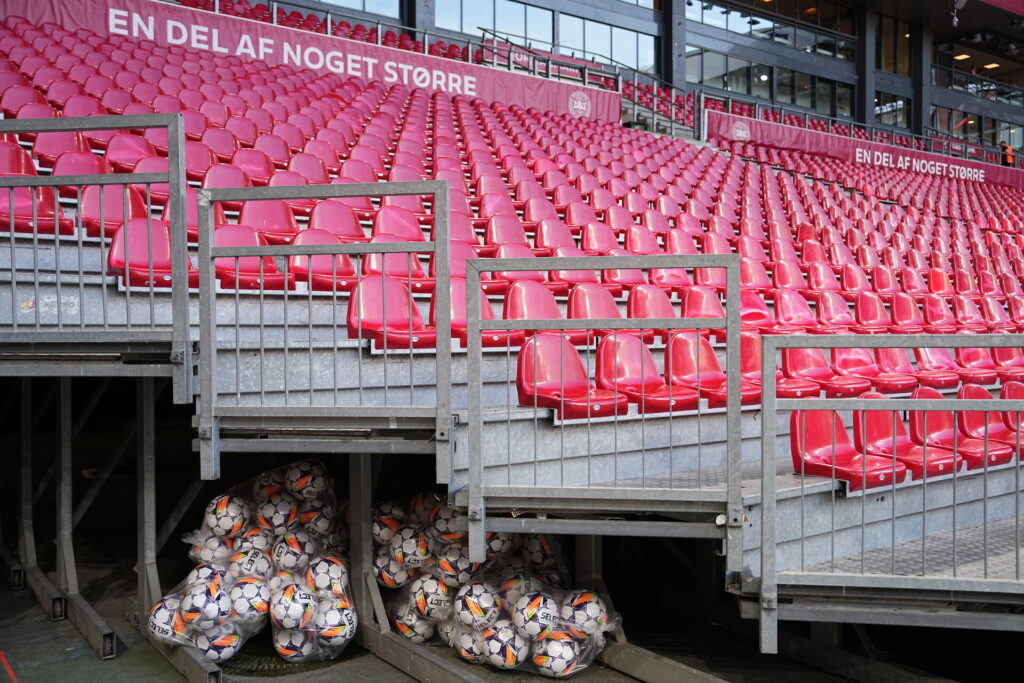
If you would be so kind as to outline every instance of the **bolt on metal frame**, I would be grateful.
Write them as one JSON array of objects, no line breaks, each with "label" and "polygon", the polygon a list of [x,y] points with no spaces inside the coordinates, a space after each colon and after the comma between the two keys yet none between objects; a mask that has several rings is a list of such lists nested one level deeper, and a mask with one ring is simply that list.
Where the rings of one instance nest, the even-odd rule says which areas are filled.
[{"label": "bolt on metal frame", "polygon": [[[777,653],[780,583],[809,591],[813,595],[831,587],[841,594],[871,591],[880,596],[885,590],[915,595],[973,596],[976,601],[1011,599],[1019,604],[1024,594],[1021,578],[1021,443],[1016,444],[1017,462],[997,467],[989,467],[987,434],[985,441],[985,467],[972,474],[953,472],[935,480],[952,482],[953,575],[939,575],[929,572],[925,551],[929,505],[927,494],[929,477],[925,467],[922,481],[896,484],[894,475],[889,486],[870,488],[870,492],[891,494],[890,515],[878,520],[891,526],[892,570],[888,573],[867,573],[864,566],[865,501],[870,494],[864,490],[849,495],[860,498],[861,572],[835,572],[835,507],[841,484],[833,476],[834,487],[830,495],[831,521],[828,530],[833,548],[828,571],[809,571],[801,558],[800,569],[777,572],[778,527],[795,522],[778,518],[777,506],[780,500],[776,479],[777,413],[798,410],[851,410],[892,412],[895,420],[897,411],[937,411],[1024,412],[1024,400],[812,398],[787,399],[776,396],[776,356],[783,349],[899,348],[1020,348],[1021,336],[1009,334],[969,335],[947,334],[927,335],[838,335],[834,336],[766,335],[762,337],[761,509],[759,598],[760,644],[763,653]],[[983,572],[981,578],[956,575],[956,539],[957,481],[982,478]],[[921,490],[921,575],[901,575],[895,571],[896,533],[897,512],[896,497],[902,490]],[[994,553],[988,542],[989,506],[996,497],[1013,496],[1012,510],[1015,544],[1014,579],[991,577],[988,562]],[[924,623],[928,625],[973,628],[1007,627],[1005,620],[958,617],[956,612],[951,615],[932,614]],[[1013,474],[1013,491],[1001,494],[990,488],[990,474],[997,469]],[[922,625],[922,615],[912,611],[903,616],[896,608],[883,618],[888,624]],[[844,620],[841,607],[835,605],[817,618],[825,620],[866,621],[870,618],[855,610]],[[801,481],[799,530],[801,554],[806,543],[803,485]]]},{"label": "bolt on metal frame", "polygon": [[[424,181],[203,190],[199,191],[200,350],[199,363],[201,395],[198,405],[198,435],[202,479],[218,478],[221,448],[220,427],[225,417],[259,427],[274,424],[281,427],[314,421],[393,427],[402,420],[432,425],[433,442],[414,451],[436,453],[439,480],[447,476],[449,468],[448,440],[451,421],[451,336],[450,323],[448,181]],[[333,255],[406,254],[410,260],[429,252],[435,259],[436,352],[432,361],[435,390],[433,406],[416,405],[412,393],[407,404],[389,400],[387,372],[388,350],[384,352],[384,406],[363,401],[362,375],[356,403],[340,402],[335,392],[330,405],[287,405],[288,386],[284,386],[286,405],[232,406],[217,399],[226,386],[217,371],[218,355],[236,351],[218,348],[218,310],[233,310],[237,335],[240,294],[236,289],[231,297],[220,295],[215,269],[216,260],[243,258]],[[214,247],[214,203],[225,201],[242,201],[401,196],[431,196],[433,220],[431,241],[399,243]],[[312,338],[292,344],[287,337],[287,313],[291,301],[314,302],[321,299],[336,312],[338,308],[338,290],[314,297],[312,291],[291,293],[287,288],[277,296],[284,312],[284,363],[287,367],[289,346],[297,346],[312,356],[314,346]],[[257,307],[260,312],[258,355],[265,352],[263,311],[271,297],[262,289],[249,292],[259,297]],[[327,350],[334,355],[339,347],[336,329],[342,317],[334,316]],[[353,440],[339,445],[337,452],[356,452],[360,447]],[[410,347],[407,354],[412,385],[412,368],[416,355]],[[262,397],[265,379],[261,371],[258,383]],[[361,355],[355,372],[361,372],[363,359]],[[312,394],[313,373],[311,368],[309,389]],[[409,306],[415,305],[410,294]]]},{"label": "bolt on metal frame", "polygon": [[[536,331],[643,329],[726,329],[727,397],[726,428],[729,435],[740,434],[739,260],[736,255],[656,255],[648,256],[494,259],[471,259],[466,261],[468,341],[467,370],[469,423],[468,484],[468,522],[470,553],[475,562],[483,559],[486,530],[505,526],[503,521],[496,521],[493,527],[487,520],[488,497],[527,496],[541,505],[564,511],[587,509],[596,502],[618,498],[626,500],[628,509],[648,509],[652,502],[662,500],[719,503],[726,515],[727,572],[738,572],[741,568],[742,532],[741,479],[741,445],[738,439],[726,439],[726,491],[710,491],[699,485],[691,489],[594,485],[590,482],[584,487],[544,486],[535,479],[518,486],[488,486],[484,484],[484,409],[482,401],[482,354],[481,333],[487,331],[531,330]],[[589,270],[627,269],[634,268],[715,268],[726,270],[726,318],[501,320],[482,320],[480,279],[483,271]],[[597,521],[590,533],[619,535],[630,532],[612,523]],[[648,531],[661,535],[666,530],[651,526]]]}]

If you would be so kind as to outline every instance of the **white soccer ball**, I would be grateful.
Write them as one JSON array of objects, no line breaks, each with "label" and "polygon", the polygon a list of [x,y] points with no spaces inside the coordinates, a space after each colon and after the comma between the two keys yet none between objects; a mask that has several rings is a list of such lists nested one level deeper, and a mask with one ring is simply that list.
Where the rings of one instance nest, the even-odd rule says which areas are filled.
[{"label": "white soccer ball", "polygon": [[445,617],[451,612],[452,602],[452,589],[447,585],[430,574],[423,574],[414,579],[410,587],[410,599],[419,614],[424,617],[435,620]]},{"label": "white soccer ball", "polygon": [[336,517],[334,504],[330,501],[320,498],[300,499],[299,504],[299,515],[300,523],[307,529],[321,536],[326,536],[332,531]]},{"label": "white soccer ball", "polygon": [[498,592],[504,603],[510,606],[516,605],[521,598],[525,595],[544,590],[544,584],[531,574],[522,572],[513,575],[505,580],[499,588]]},{"label": "white soccer ball", "polygon": [[335,598],[329,598],[321,601],[313,623],[313,628],[317,633],[321,646],[336,648],[346,645],[354,636],[358,625],[357,613],[347,600],[339,600]]},{"label": "white soccer ball", "polygon": [[183,620],[193,629],[201,631],[206,631],[221,623],[230,615],[231,605],[227,591],[218,582],[207,584],[194,584],[187,589],[183,596],[180,609]]},{"label": "white soccer ball", "polygon": [[349,547],[350,539],[350,535],[348,526],[340,522],[336,521],[332,526],[327,536],[323,539],[317,539],[328,550],[346,553]]},{"label": "white soccer ball", "polygon": [[522,543],[521,553],[525,561],[529,564],[536,566],[553,566],[556,562],[554,551],[551,544],[545,535],[531,535],[525,537]]},{"label": "white soccer ball", "polygon": [[317,652],[315,640],[316,636],[313,632],[304,630],[273,629],[273,643],[276,651],[284,659],[291,662],[301,662],[310,660]]},{"label": "white soccer ball", "polygon": [[272,592],[269,609],[269,614],[272,622],[281,629],[304,629],[309,627],[315,614],[317,606],[316,595],[304,587],[297,584],[289,584],[279,591]]},{"label": "white soccer ball", "polygon": [[287,571],[278,571],[267,578],[266,582],[272,593],[282,590],[286,585],[293,584],[298,584],[308,588],[305,584],[305,575]]},{"label": "white soccer ball", "polygon": [[211,563],[224,564],[233,552],[233,543],[232,539],[226,537],[211,535],[196,543],[191,546],[188,553],[189,558],[194,562],[199,563]]},{"label": "white soccer ball", "polygon": [[456,638],[461,632],[463,627],[454,614],[450,613],[449,615],[435,623],[435,631],[443,643],[451,647],[455,647]]},{"label": "white soccer ball", "polygon": [[483,662],[487,653],[487,647],[480,631],[466,627],[459,624],[453,647],[460,658],[474,664]]},{"label": "white soccer ball", "polygon": [[459,511],[447,505],[443,505],[438,508],[428,528],[430,534],[440,542],[445,544],[462,543],[466,540],[466,531],[456,529],[457,524],[457,520],[463,516]]},{"label": "white soccer ball", "polygon": [[232,577],[255,577],[261,579],[266,579],[274,569],[273,561],[266,551],[256,549],[237,552],[231,557],[228,567],[228,571]]},{"label": "white soccer ball", "polygon": [[533,649],[532,663],[537,667],[539,673],[545,676],[555,678],[567,677],[576,671],[579,659],[579,644],[568,634],[557,632],[552,634],[546,639],[535,643]]},{"label": "white soccer ball", "polygon": [[205,584],[218,582],[223,585],[227,574],[227,569],[222,565],[215,563],[205,562],[195,566],[187,575],[184,583],[186,587],[199,583]]},{"label": "white soccer ball", "polygon": [[516,544],[516,535],[505,532],[488,532],[486,535],[486,554],[489,559],[494,559],[505,555],[513,550]]},{"label": "white soccer ball", "polygon": [[443,550],[437,557],[433,569],[434,573],[449,587],[456,588],[469,582],[480,568],[480,564],[470,561],[468,547],[458,544],[453,544]]},{"label": "white soccer ball", "polygon": [[500,599],[495,589],[490,584],[481,582],[466,584],[457,591],[454,601],[454,610],[461,623],[470,627],[480,629],[487,628],[497,620],[501,613]]},{"label": "white soccer ball", "polygon": [[170,644],[179,643],[185,640],[186,624],[180,613],[181,600],[174,596],[166,596],[154,604],[150,610],[147,624],[150,634],[159,641]]},{"label": "white soccer ball", "polygon": [[391,555],[398,562],[404,565],[407,569],[425,566],[430,560],[429,539],[422,529],[406,526],[399,529],[391,539]]},{"label": "white soccer ball", "polygon": [[300,499],[311,499],[320,498],[328,488],[328,476],[322,465],[312,461],[304,460],[291,464],[285,472],[285,485],[286,491]]},{"label": "white soccer ball", "polygon": [[243,640],[231,623],[224,623],[216,626],[209,630],[197,633],[193,639],[194,646],[198,649],[209,659],[214,662],[223,662],[234,656],[243,644]]},{"label": "white soccer ball", "polygon": [[272,548],[274,541],[274,537],[260,527],[255,525],[251,525],[245,529],[237,536],[233,540],[235,550],[239,551],[256,549],[265,551],[269,554]]},{"label": "white soccer ball", "polygon": [[306,531],[299,529],[283,534],[277,541],[273,549],[273,560],[278,570],[293,571],[301,571],[305,569],[317,551],[317,546]]},{"label": "white soccer ball", "polygon": [[437,509],[443,504],[443,500],[436,494],[430,493],[422,493],[415,496],[409,504],[408,513],[408,524],[423,526],[430,524]]},{"label": "white soccer ball", "polygon": [[295,529],[299,526],[299,514],[297,502],[289,496],[281,495],[271,497],[258,506],[256,520],[259,527],[275,537]]},{"label": "white soccer ball", "polygon": [[349,582],[347,566],[340,558],[332,555],[312,558],[306,571],[306,584],[319,594],[329,594],[339,597],[347,593]]},{"label": "white soccer ball", "polygon": [[389,544],[395,532],[403,526],[406,515],[404,510],[398,505],[391,503],[379,503],[374,508],[371,526],[371,534],[376,545],[382,545]]},{"label": "white soccer ball", "polygon": [[373,558],[374,573],[378,584],[387,588],[396,588],[404,585],[410,580],[410,575],[403,565],[394,560],[388,547],[378,547]]},{"label": "white soccer ball", "polygon": [[486,655],[486,661],[493,666],[500,669],[515,669],[527,660],[530,652],[530,642],[519,634],[510,620],[506,619],[499,619],[482,633]]},{"label": "white soccer ball", "polygon": [[603,630],[608,620],[608,612],[601,598],[595,593],[591,591],[575,591],[568,594],[562,604],[561,611],[562,620],[567,624],[569,633],[575,638],[582,639],[590,637]]},{"label": "white soccer ball", "polygon": [[268,614],[271,591],[264,580],[251,576],[241,578],[229,589],[228,593],[231,604],[231,616],[244,622],[258,622]]},{"label": "white soccer ball", "polygon": [[513,622],[519,634],[531,641],[543,640],[557,629],[560,616],[560,606],[553,598],[542,592],[526,594],[516,602],[512,609]]},{"label": "white soccer ball", "polygon": [[270,470],[262,473],[255,478],[253,484],[253,498],[257,503],[261,503],[273,497],[280,496],[284,491],[284,470],[280,469]]},{"label": "white soccer ball", "polygon": [[391,613],[392,622],[397,632],[416,644],[421,644],[429,640],[434,634],[434,622],[419,615],[411,605],[402,605]]},{"label": "white soccer ball", "polygon": [[240,498],[225,494],[214,498],[207,506],[204,517],[204,525],[213,535],[230,538],[239,534],[249,522],[249,510],[247,504]]}]

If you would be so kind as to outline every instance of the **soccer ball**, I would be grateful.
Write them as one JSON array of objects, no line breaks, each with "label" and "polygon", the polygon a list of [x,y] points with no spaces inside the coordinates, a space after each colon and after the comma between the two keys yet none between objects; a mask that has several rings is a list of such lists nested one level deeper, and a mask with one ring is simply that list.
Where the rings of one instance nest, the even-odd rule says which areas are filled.
[{"label": "soccer ball", "polygon": [[424,566],[431,559],[428,540],[427,536],[422,529],[406,526],[399,529],[391,539],[391,554],[394,559],[408,568],[414,568]]},{"label": "soccer ball", "polygon": [[316,597],[312,592],[297,584],[288,584],[281,590],[272,593],[269,609],[271,621],[281,629],[305,629],[311,624],[317,605]]},{"label": "soccer ball", "polygon": [[186,624],[180,613],[181,602],[177,597],[167,596],[155,603],[151,608],[147,624],[150,633],[159,641],[172,644],[183,640],[186,629]]},{"label": "soccer ball", "polygon": [[414,643],[421,644],[429,640],[434,634],[434,622],[422,617],[410,605],[404,605],[391,613],[391,618],[397,632]]},{"label": "soccer ball", "polygon": [[608,619],[607,609],[598,595],[590,591],[574,591],[568,595],[562,603],[561,612],[562,619],[567,623],[570,635],[578,639],[584,639],[592,636],[602,630]]},{"label": "soccer ball", "polygon": [[515,548],[516,536],[510,533],[504,532],[488,532],[486,535],[486,552],[488,559],[494,559],[502,556],[510,552]]},{"label": "soccer ball", "polygon": [[317,633],[320,644],[326,647],[340,647],[346,644],[354,637],[358,624],[356,612],[348,602],[343,600],[340,601],[332,598],[321,602],[313,623],[313,628]]},{"label": "soccer ball", "polygon": [[387,588],[396,588],[405,585],[409,580],[410,576],[404,566],[393,559],[389,548],[385,547],[377,548],[373,561],[375,576],[378,584]]},{"label": "soccer ball", "polygon": [[311,461],[304,460],[294,463],[288,467],[285,473],[285,487],[287,491],[300,499],[313,499],[321,497],[328,487],[327,474],[321,464]]},{"label": "soccer ball", "polygon": [[201,631],[206,631],[221,623],[230,615],[231,605],[227,591],[222,589],[220,582],[207,584],[194,584],[187,589],[182,599],[180,610],[183,620],[192,628]]},{"label": "soccer ball", "polygon": [[305,584],[305,575],[286,571],[278,571],[267,579],[266,582],[272,593],[280,591],[287,585],[292,584],[298,584],[308,588]]},{"label": "soccer ball", "polygon": [[334,524],[335,516],[334,506],[331,502],[320,499],[302,499],[299,503],[299,516],[300,522],[305,528],[310,529],[321,536],[325,536],[330,533]]},{"label": "soccer ball", "polygon": [[199,563],[223,563],[231,554],[233,550],[233,541],[229,538],[218,536],[209,536],[199,542],[192,545],[187,556],[194,562]]},{"label": "soccer ball", "polygon": [[470,560],[468,548],[462,545],[454,544],[443,550],[436,559],[435,572],[439,579],[451,588],[456,588],[469,582],[480,567],[479,563],[475,563]]},{"label": "soccer ball", "polygon": [[529,642],[518,633],[510,620],[501,618],[483,632],[483,637],[487,662],[498,669],[515,669],[528,659],[530,649]]},{"label": "soccer ball", "polygon": [[307,532],[299,529],[281,536],[277,541],[273,550],[273,557],[275,565],[279,570],[293,571],[306,569],[312,557],[317,551],[316,545]]},{"label": "soccer ball", "polygon": [[270,553],[275,538],[258,526],[249,526],[233,539],[234,549],[238,551],[256,549]]},{"label": "soccer ball", "polygon": [[210,661],[221,662],[228,660],[236,654],[243,643],[241,636],[237,633],[233,625],[227,623],[218,625],[209,630],[198,633],[193,639],[194,646],[202,652]]},{"label": "soccer ball", "polygon": [[455,509],[446,505],[439,507],[428,529],[432,536],[440,542],[447,544],[464,542],[466,535],[465,531],[456,530],[456,520],[462,515]]},{"label": "soccer ball", "polygon": [[225,583],[225,577],[227,573],[227,569],[219,564],[206,562],[199,564],[192,569],[186,577],[184,582],[187,587],[197,583]]},{"label": "soccer ball", "polygon": [[241,578],[229,589],[228,593],[231,604],[231,616],[246,622],[253,622],[258,621],[268,614],[271,593],[270,589],[264,581],[255,577],[249,576]]},{"label": "soccer ball", "polygon": [[542,566],[532,568],[532,574],[536,580],[547,586],[558,587],[564,587],[565,583],[563,578],[557,567],[553,566]]},{"label": "soccer ball", "polygon": [[506,604],[513,606],[517,604],[521,598],[525,595],[543,590],[544,586],[540,581],[530,574],[524,573],[518,573],[505,580],[499,589],[499,595]]},{"label": "soccer ball", "polygon": [[573,673],[577,668],[579,653],[579,645],[572,637],[565,633],[555,632],[546,639],[534,644],[532,662],[537,668],[539,673],[545,676],[555,678],[567,677]]},{"label": "soccer ball", "polygon": [[454,648],[456,639],[461,632],[463,627],[459,621],[450,613],[449,615],[435,623],[435,631],[443,643]]},{"label": "soccer ball", "polygon": [[521,636],[533,641],[542,640],[554,632],[558,625],[560,606],[554,599],[542,592],[526,594],[516,602],[512,610],[513,623]]},{"label": "soccer ball", "polygon": [[335,522],[332,526],[330,532],[323,541],[324,547],[331,550],[336,550],[340,552],[344,552],[348,549],[350,538],[348,526],[339,522]]},{"label": "soccer ball", "polygon": [[225,537],[233,537],[239,534],[247,524],[249,515],[248,507],[243,500],[229,495],[222,495],[213,499],[208,505],[205,512],[204,525],[213,535]]},{"label": "soccer ball", "polygon": [[452,603],[451,588],[430,574],[423,574],[416,578],[410,586],[410,598],[418,613],[422,616],[434,620],[444,617],[450,612]]},{"label": "soccer ball", "polygon": [[302,630],[280,629],[274,629],[273,636],[273,644],[278,654],[287,661],[294,662],[300,662],[307,661],[315,655],[317,649],[314,641],[316,636],[311,632]]},{"label": "soccer ball", "polygon": [[263,502],[274,497],[280,496],[284,490],[284,472],[280,469],[265,471],[255,478],[253,485],[253,498],[258,502]]},{"label": "soccer ball", "polygon": [[406,516],[401,507],[391,503],[381,503],[375,506],[371,526],[371,533],[374,543],[378,545],[388,544],[397,530],[402,527]]},{"label": "soccer ball", "polygon": [[306,584],[319,594],[325,593],[340,597],[346,592],[348,585],[348,569],[340,558],[333,556],[324,556],[312,559],[306,571]]},{"label": "soccer ball", "polygon": [[432,520],[434,512],[440,505],[439,497],[435,494],[430,494],[422,493],[415,496],[410,503],[409,508],[409,524],[417,524],[421,526],[429,524]]},{"label": "soccer ball", "polygon": [[471,663],[481,663],[484,661],[487,651],[486,645],[479,631],[465,627],[460,624],[458,624],[453,646],[456,652],[462,659]]},{"label": "soccer ball", "polygon": [[528,563],[535,566],[551,566],[556,562],[552,546],[546,537],[542,535],[529,535],[525,539],[522,545],[522,555],[524,560]]},{"label": "soccer ball", "polygon": [[252,549],[235,553],[231,558],[228,567],[228,572],[234,577],[255,577],[261,579],[266,579],[274,568],[271,558],[264,550]]},{"label": "soccer ball", "polygon": [[480,629],[487,628],[495,622],[500,615],[500,599],[497,593],[489,583],[470,583],[461,587],[456,594],[454,602],[454,609],[461,623],[467,626]]},{"label": "soccer ball", "polygon": [[257,509],[256,521],[259,527],[275,537],[287,532],[297,527],[299,520],[299,513],[297,504],[292,498],[282,495],[271,497],[260,505]]}]

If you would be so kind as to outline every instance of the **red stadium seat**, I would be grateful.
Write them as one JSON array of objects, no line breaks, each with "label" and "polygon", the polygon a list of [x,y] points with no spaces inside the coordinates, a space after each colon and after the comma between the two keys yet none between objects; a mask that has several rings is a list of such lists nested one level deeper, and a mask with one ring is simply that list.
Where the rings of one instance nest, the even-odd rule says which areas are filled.
[{"label": "red stadium seat", "polygon": [[698,393],[693,389],[685,386],[667,385],[659,373],[654,359],[645,343],[640,338],[627,333],[618,333],[605,337],[598,346],[596,366],[596,379],[599,388],[626,395],[631,402],[636,404],[640,413],[657,413],[696,409],[698,404]]},{"label": "red stadium seat", "polygon": [[[294,273],[286,274],[280,272],[272,256],[243,256],[241,257],[219,257],[215,259],[215,273],[222,286],[229,289],[272,290],[293,289],[295,285]],[[214,232],[214,247],[249,247],[266,246],[267,242],[257,230],[249,226],[241,225],[224,225],[216,228]]]},{"label": "red stadium seat", "polygon": [[906,466],[890,457],[880,457],[863,454],[854,447],[838,413],[831,410],[812,410],[808,411],[793,411],[790,423],[791,454],[795,473],[836,479],[848,482],[851,491],[887,486],[902,482],[906,476]]},{"label": "red stadium seat", "polygon": [[788,378],[808,380],[815,383],[824,391],[827,397],[855,396],[871,389],[871,382],[865,378],[837,375],[830,366],[824,354],[820,349],[804,348],[788,348],[782,350],[782,364],[783,372]]},{"label": "red stadium seat", "polygon": [[[350,291],[359,283],[352,259],[346,254],[336,254],[307,255],[299,253],[288,257],[288,272],[294,274],[297,280],[307,282],[310,288],[319,291]],[[331,232],[314,229],[306,229],[295,235],[292,242],[296,247],[310,245],[337,245],[343,242]]]},{"label": "red stadium seat", "polygon": [[[936,448],[927,448],[913,442],[902,419],[896,411],[888,410],[853,410],[854,444],[857,450],[868,455],[894,459],[905,466],[913,479],[929,478],[950,474],[960,469],[963,464],[962,458],[950,451]],[[859,398],[866,399],[885,399],[885,395],[874,392],[867,392]]]},{"label": "red stadium seat", "polygon": [[347,316],[347,332],[350,339],[362,338],[373,340],[375,348],[384,349],[434,348],[436,344],[436,329],[425,325],[410,292],[400,280],[380,275],[369,275],[362,278],[350,298]]},{"label": "red stadium seat", "polygon": [[[673,336],[669,341],[665,351],[665,375],[670,385],[686,387],[697,391],[701,398],[707,399],[709,408],[718,408],[727,406],[727,378],[710,343],[698,334],[690,332],[683,332]],[[751,382],[741,380],[740,385],[741,406],[760,403],[760,386]]]},{"label": "red stadium seat", "polygon": [[[943,450],[956,454],[966,463],[968,470],[986,466],[986,454],[988,454],[988,465],[993,466],[1009,462],[1014,456],[1014,448],[995,441],[987,442],[983,439],[972,438],[959,430],[952,411],[908,411],[911,439],[915,444]],[[912,392],[911,399],[943,399],[943,395],[933,388],[921,387]]]},{"label": "red stadium seat", "polygon": [[[128,221],[115,232],[108,251],[107,270],[108,274],[120,276],[130,287],[172,287],[171,237],[169,224],[159,220],[143,218],[136,218]],[[193,269],[191,262],[187,259],[188,287],[198,288],[198,272]]]},{"label": "red stadium seat", "polygon": [[[1009,446],[1015,454],[1019,453],[1021,443],[1024,442],[1024,435],[1012,429],[1003,421],[1001,413],[994,411],[978,411],[964,410],[956,413],[958,429],[967,437],[981,441]],[[991,400],[992,396],[983,387],[973,384],[964,384],[957,393],[958,399]]]}]

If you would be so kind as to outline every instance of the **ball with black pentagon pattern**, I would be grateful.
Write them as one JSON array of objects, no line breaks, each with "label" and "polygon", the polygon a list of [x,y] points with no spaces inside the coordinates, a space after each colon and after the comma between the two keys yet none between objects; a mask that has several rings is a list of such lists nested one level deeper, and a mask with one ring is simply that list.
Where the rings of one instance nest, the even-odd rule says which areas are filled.
[{"label": "ball with black pentagon pattern", "polygon": [[580,590],[569,593],[563,601],[561,609],[562,620],[567,624],[569,634],[578,639],[586,639],[603,630],[608,620],[608,614],[607,609],[599,596],[591,591]]},{"label": "ball with black pentagon pattern", "polygon": [[560,620],[560,606],[556,600],[549,595],[542,592],[537,592],[524,595],[511,607],[512,619],[519,634],[531,641],[542,640],[557,630]]},{"label": "ball with black pentagon pattern", "polygon": [[281,657],[290,662],[302,662],[311,660],[319,652],[316,643],[317,636],[314,631],[283,629],[273,629],[272,641],[276,651]]},{"label": "ball with black pentagon pattern", "polygon": [[354,637],[358,624],[356,611],[348,601],[330,597],[321,600],[313,624],[313,629],[317,634],[321,645],[330,648],[339,648],[347,644]]},{"label": "ball with black pentagon pattern", "polygon": [[204,516],[204,526],[215,536],[231,538],[238,535],[247,525],[249,520],[249,509],[247,503],[239,498],[225,494],[215,498],[208,504]]},{"label": "ball with black pentagon pattern", "polygon": [[470,582],[480,568],[480,564],[470,561],[468,547],[460,544],[454,544],[445,548],[437,555],[435,563],[431,566],[431,571],[449,587],[456,588]]},{"label": "ball with black pentagon pattern", "polygon": [[567,677],[578,670],[580,644],[567,633],[557,632],[552,634],[546,639],[536,642],[533,647],[532,662],[540,674],[552,678],[562,678]]},{"label": "ball with black pentagon pattern", "polygon": [[222,623],[208,630],[197,633],[193,638],[193,645],[209,659],[214,662],[222,662],[226,661],[235,655],[243,644],[243,640],[232,623]]},{"label": "ball with black pentagon pattern", "polygon": [[483,631],[483,637],[487,663],[499,669],[515,669],[528,660],[530,652],[530,645],[528,640],[520,635],[510,620],[506,619],[500,619]]},{"label": "ball with black pentagon pattern", "polygon": [[327,474],[323,466],[316,462],[308,460],[303,460],[294,463],[288,467],[285,473],[285,490],[299,499],[307,499],[320,498],[327,489],[329,484]]},{"label": "ball with black pentagon pattern", "polygon": [[271,592],[265,581],[255,577],[249,576],[240,578],[229,588],[228,593],[231,604],[231,617],[244,622],[254,623],[258,622],[268,615]]},{"label": "ball with black pentagon pattern", "polygon": [[462,624],[474,628],[480,629],[487,628],[497,620],[501,613],[500,599],[497,592],[491,584],[483,582],[475,582],[462,586],[456,593],[453,604],[454,612]]},{"label": "ball with black pentagon pattern", "polygon": [[429,545],[429,540],[425,532],[419,528],[406,526],[399,529],[392,538],[390,544],[392,557],[408,569],[422,567],[432,560]]},{"label": "ball with black pentagon pattern", "polygon": [[225,621],[230,614],[231,606],[228,594],[219,583],[206,584],[196,583],[186,589],[182,599],[180,610],[183,619],[191,628],[201,631],[206,631]]},{"label": "ball with black pentagon pattern", "polygon": [[287,584],[281,590],[272,592],[269,607],[269,615],[272,622],[281,629],[304,629],[309,627],[315,614],[318,603],[315,594],[303,586],[296,584]]},{"label": "ball with black pentagon pattern", "polygon": [[277,495],[269,498],[257,507],[256,521],[258,526],[269,534],[275,537],[299,527],[299,513],[297,501],[289,496],[283,495]]},{"label": "ball with black pentagon pattern", "polygon": [[382,586],[388,588],[397,588],[406,584],[410,579],[409,573],[404,566],[393,559],[389,547],[378,547],[375,552],[373,560],[373,565],[376,581]]}]

